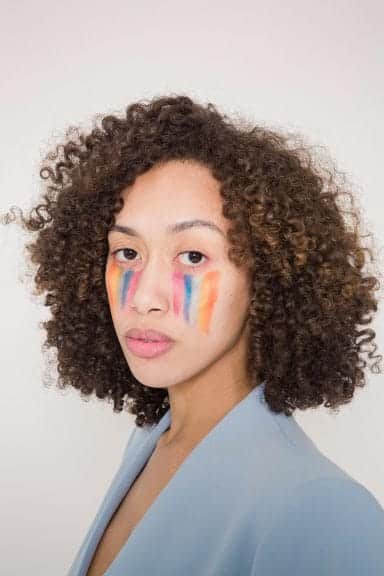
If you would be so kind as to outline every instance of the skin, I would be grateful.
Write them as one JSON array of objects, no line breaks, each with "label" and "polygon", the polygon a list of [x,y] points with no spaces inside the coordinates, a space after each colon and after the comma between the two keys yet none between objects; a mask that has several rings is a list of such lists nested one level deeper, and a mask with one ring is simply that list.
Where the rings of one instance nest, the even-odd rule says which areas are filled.
[{"label": "skin", "polygon": [[[214,179],[208,168],[192,161],[172,160],[163,165],[157,165],[138,177],[133,184],[123,190],[124,207],[116,217],[116,224],[137,230],[137,237],[112,229],[108,235],[109,251],[106,266],[105,280],[113,324],[123,352],[131,371],[140,382],[149,387],[168,388],[171,416],[171,425],[158,440],[157,449],[191,448],[198,442],[241,400],[250,392],[251,387],[246,370],[246,347],[248,336],[248,313],[249,298],[247,273],[230,262],[227,256],[229,245],[226,235],[230,223],[222,214],[222,203],[218,181]],[[176,341],[170,350],[157,358],[147,359],[136,357],[127,347],[123,334],[130,328],[150,328],[165,332]],[[213,222],[223,233],[215,231],[208,227],[191,227],[175,233],[168,232],[167,227],[176,223],[194,219]]]}]

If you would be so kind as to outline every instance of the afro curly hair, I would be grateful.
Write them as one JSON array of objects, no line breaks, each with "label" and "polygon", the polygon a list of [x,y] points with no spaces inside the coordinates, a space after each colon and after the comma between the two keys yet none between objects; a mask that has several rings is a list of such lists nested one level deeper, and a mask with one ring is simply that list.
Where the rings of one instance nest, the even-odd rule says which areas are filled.
[{"label": "afro curly hair", "polygon": [[[361,245],[360,218],[344,175],[333,166],[312,157],[301,137],[229,117],[212,104],[202,105],[186,95],[172,94],[129,104],[123,117],[108,113],[86,133],[78,127],[68,127],[64,142],[46,155],[40,168],[40,177],[44,182],[44,193],[27,217],[14,205],[2,220],[7,225],[19,210],[23,228],[37,236],[26,246],[31,261],[37,268],[34,278],[37,294],[46,293],[44,305],[50,307],[51,318],[41,324],[46,331],[45,349],[54,347],[59,389],[71,386],[79,390],[84,400],[94,391],[98,398],[113,401],[113,410],[120,413],[124,406],[133,415],[137,426],[156,424],[169,407],[168,389],[154,389],[141,384],[130,371],[114,330],[105,285],[105,269],[108,250],[107,235],[123,205],[121,192],[140,175],[156,164],[175,159],[191,159],[207,167],[220,184],[224,216],[230,220],[228,257],[236,266],[246,265],[250,272],[250,331],[247,362],[250,380],[255,385],[265,381],[265,399],[271,410],[291,415],[294,410],[311,408],[323,404],[333,410],[351,400],[356,386],[365,386],[363,345],[372,342],[367,356],[376,359],[375,330],[357,327],[369,324],[378,305],[373,292],[381,287],[377,277],[363,273],[366,251],[372,256],[372,250]],[[340,198],[349,195],[353,209],[344,211]],[[354,226],[347,220],[346,215],[352,216]],[[381,373],[377,360],[373,366]]]}]

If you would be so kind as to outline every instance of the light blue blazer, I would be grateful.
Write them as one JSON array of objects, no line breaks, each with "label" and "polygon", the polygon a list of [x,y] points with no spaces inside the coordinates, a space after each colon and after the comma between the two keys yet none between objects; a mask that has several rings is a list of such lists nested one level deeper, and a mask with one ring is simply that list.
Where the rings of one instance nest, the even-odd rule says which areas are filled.
[{"label": "light blue blazer", "polygon": [[[105,576],[384,576],[384,510],[373,495],[323,454],[318,449],[292,416],[273,413],[264,401],[264,383],[251,391],[222,418],[189,454],[138,524],[106,572]],[[170,425],[170,409],[157,424],[143,429],[136,426],[128,441],[121,463],[69,571],[68,576],[85,576],[99,541],[113,514],[153,451],[160,436]]]}]

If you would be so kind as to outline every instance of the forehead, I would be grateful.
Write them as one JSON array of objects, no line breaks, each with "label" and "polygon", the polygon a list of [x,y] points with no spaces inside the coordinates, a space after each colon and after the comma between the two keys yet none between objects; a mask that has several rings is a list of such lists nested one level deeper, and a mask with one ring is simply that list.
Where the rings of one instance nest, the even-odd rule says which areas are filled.
[{"label": "forehead", "polygon": [[222,199],[220,193],[220,184],[212,175],[209,168],[193,161],[172,160],[164,164],[155,166],[145,173],[138,176],[133,184],[124,189],[121,195],[124,201],[124,206],[116,217],[116,224],[148,225],[151,221],[152,226],[157,225],[167,227],[174,222],[196,218],[212,220],[226,232],[228,221],[222,214]]}]

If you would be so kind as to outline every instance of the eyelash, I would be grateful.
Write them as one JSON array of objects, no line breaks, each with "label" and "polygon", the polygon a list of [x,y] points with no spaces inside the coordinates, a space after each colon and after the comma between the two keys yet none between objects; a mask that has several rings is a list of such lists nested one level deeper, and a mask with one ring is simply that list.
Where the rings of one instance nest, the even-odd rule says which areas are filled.
[{"label": "eyelash", "polygon": [[[132,252],[136,252],[137,254],[136,250],[129,248],[125,248],[121,249],[118,249],[112,252],[112,256],[116,257],[116,255],[120,252],[126,251],[128,250]],[[185,251],[180,253],[179,255],[184,254],[192,253],[201,255],[201,256],[207,260],[207,258],[204,254],[199,251],[195,250],[188,250],[190,251]],[[201,265],[201,261],[197,264],[193,264],[190,266],[185,264],[183,265],[189,268],[195,268]],[[121,264],[123,262],[117,261]]]}]

